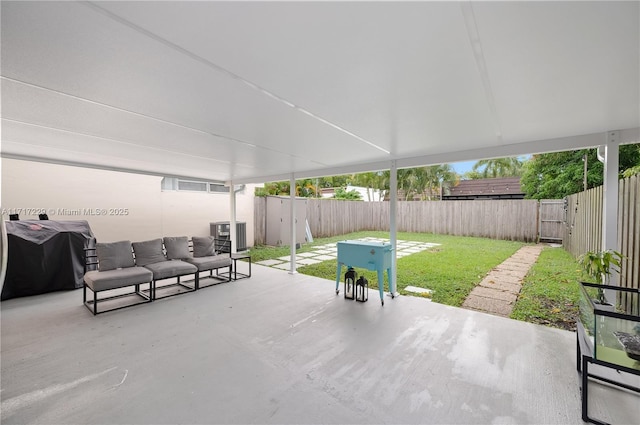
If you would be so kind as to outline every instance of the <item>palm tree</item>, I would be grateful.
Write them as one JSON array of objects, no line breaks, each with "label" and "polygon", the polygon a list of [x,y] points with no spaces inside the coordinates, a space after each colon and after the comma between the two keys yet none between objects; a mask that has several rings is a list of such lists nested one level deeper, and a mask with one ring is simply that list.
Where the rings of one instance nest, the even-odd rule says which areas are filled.
[{"label": "palm tree", "polygon": [[479,171],[482,178],[511,177],[520,175],[522,171],[522,162],[516,157],[505,157],[507,158],[484,159],[475,163],[473,167],[473,171]]},{"label": "palm tree", "polygon": [[384,199],[389,189],[390,175],[390,171],[386,170],[387,171],[382,171],[363,173],[359,173],[352,176],[352,180],[353,184],[367,188],[368,199],[371,200],[372,194],[378,191],[380,197],[380,201]]},{"label": "palm tree", "polygon": [[364,173],[359,173],[352,176],[352,181],[354,185],[367,188],[366,190],[368,201],[372,201],[372,193],[374,193],[376,189],[376,183],[377,177],[376,173],[372,172],[368,172]]},{"label": "palm tree", "polygon": [[415,191],[415,181],[417,178],[415,168],[409,168],[405,169],[397,169],[397,183],[398,189],[403,191],[405,199],[405,201],[411,199]]},{"label": "palm tree", "polygon": [[431,200],[434,192],[438,192],[443,182],[455,182],[457,175],[449,164],[442,164],[438,165],[398,170],[398,188],[404,191],[406,201],[412,199],[416,196],[419,196],[421,200],[427,199]]},{"label": "palm tree", "polygon": [[439,194],[438,199],[441,199],[441,188],[444,183],[450,183],[455,185],[459,179],[458,175],[449,164],[441,164],[428,167],[425,167],[428,177],[429,186],[428,184],[429,192],[428,199],[431,200],[431,196],[436,190]]}]

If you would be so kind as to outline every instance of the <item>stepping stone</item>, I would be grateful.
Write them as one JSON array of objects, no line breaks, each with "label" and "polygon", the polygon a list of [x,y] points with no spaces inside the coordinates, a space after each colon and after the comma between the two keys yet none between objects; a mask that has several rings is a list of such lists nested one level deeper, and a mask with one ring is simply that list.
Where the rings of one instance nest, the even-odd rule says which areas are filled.
[{"label": "stepping stone", "polygon": [[529,264],[510,261],[507,260],[493,269],[498,270],[511,270],[520,271],[524,270],[526,273],[531,267],[531,265]]},{"label": "stepping stone", "polygon": [[290,262],[284,262],[286,263],[279,264],[272,266],[272,267],[284,270],[290,270],[291,267]]},{"label": "stepping stone", "polygon": [[310,258],[301,258],[303,259],[296,260],[296,264],[307,265],[316,264],[322,262],[322,261]]},{"label": "stepping stone", "polygon": [[521,287],[521,283],[513,283],[507,282],[503,280],[496,280],[494,281],[485,279],[477,286],[481,286],[492,289],[496,289],[502,291],[506,291],[510,292],[514,294],[519,294]]},{"label": "stepping stone", "polygon": [[491,298],[504,301],[506,302],[515,303],[518,295],[508,291],[505,291],[493,288],[489,288],[481,286],[477,286],[471,291],[471,295],[488,298]]},{"label": "stepping stone", "polygon": [[489,313],[505,317],[509,316],[513,308],[513,304],[502,300],[495,299],[470,295],[465,301],[462,306],[471,309]]},{"label": "stepping stone", "polygon": [[314,259],[322,261],[331,260],[332,260],[336,259],[336,255],[321,255],[314,257]]},{"label": "stepping stone", "polygon": [[316,254],[318,253],[312,251],[312,252],[297,253],[296,256],[299,257],[304,257],[302,258],[309,257],[313,257],[319,254]]},{"label": "stepping stone", "polygon": [[404,251],[412,253],[416,253],[421,252],[424,250],[417,248],[413,248],[409,247],[411,248],[406,248]]},{"label": "stepping stone", "polygon": [[412,286],[408,286],[403,289],[406,291],[416,293],[426,293],[431,294],[434,292],[433,291],[429,289]]},{"label": "stepping stone", "polygon": [[484,280],[503,281],[508,283],[517,284],[521,284],[522,280],[523,279],[516,276],[503,274],[504,273],[497,271],[493,270],[485,276]]},{"label": "stepping stone", "polygon": [[326,249],[322,249],[324,250],[319,250],[313,251],[317,254],[316,255],[328,254],[332,251],[330,251]]},{"label": "stepping stone", "polygon": [[290,262],[291,260],[290,256],[285,256],[277,258],[282,261],[286,261]]},{"label": "stepping stone", "polygon": [[269,259],[268,259],[266,260],[261,261],[254,263],[256,264],[266,266],[273,266],[277,264],[281,264],[283,262],[279,260]]},{"label": "stepping stone", "polygon": [[519,271],[504,269],[499,269],[497,268],[493,270],[493,273],[499,273],[501,278],[505,277],[509,277],[516,278],[520,280],[522,280],[526,275],[527,271],[519,270]]}]

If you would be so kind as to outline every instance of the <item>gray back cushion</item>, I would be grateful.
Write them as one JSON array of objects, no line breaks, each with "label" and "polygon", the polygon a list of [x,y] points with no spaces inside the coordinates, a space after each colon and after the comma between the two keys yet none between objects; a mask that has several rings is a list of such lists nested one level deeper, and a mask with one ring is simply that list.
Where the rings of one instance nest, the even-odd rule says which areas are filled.
[{"label": "gray back cushion", "polygon": [[135,266],[131,245],[131,241],[118,241],[120,242],[106,243],[96,243],[96,253],[98,258],[100,271],[105,271]]},{"label": "gray back cushion", "polygon": [[202,257],[211,256],[215,255],[215,240],[213,236],[205,237],[197,237],[192,237],[193,247],[193,257]]},{"label": "gray back cushion", "polygon": [[170,259],[184,259],[192,257],[188,247],[188,238],[185,236],[181,237],[163,237],[167,258]]},{"label": "gray back cushion", "polygon": [[166,260],[162,247],[162,239],[158,238],[153,240],[132,243],[133,248],[135,255],[136,264],[139,266],[161,262]]}]

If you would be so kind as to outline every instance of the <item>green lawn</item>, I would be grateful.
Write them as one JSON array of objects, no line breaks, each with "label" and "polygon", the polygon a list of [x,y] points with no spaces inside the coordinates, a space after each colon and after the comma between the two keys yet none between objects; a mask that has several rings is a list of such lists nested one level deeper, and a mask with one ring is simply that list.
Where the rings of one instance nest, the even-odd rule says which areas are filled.
[{"label": "green lawn", "polygon": [[[469,293],[491,269],[505,260],[519,249],[524,243],[470,237],[400,232],[397,236],[399,240],[408,240],[442,244],[432,249],[398,259],[398,291],[404,295],[418,296],[403,290],[410,285],[433,290],[433,301],[459,307]],[[514,319],[575,331],[575,319],[577,315],[579,290],[579,280],[586,278],[574,258],[563,249],[546,247],[525,278],[522,289],[511,316]],[[316,239],[313,244],[305,244],[297,253],[311,251],[316,246],[343,240],[368,237],[389,238],[388,232],[357,232],[336,237]],[[336,280],[336,260],[331,260],[312,265],[298,267],[298,272],[331,280]],[[254,262],[289,255],[289,247],[279,248],[260,246],[252,248],[251,253]],[[358,273],[365,276],[374,290],[377,286],[376,272],[358,269]],[[389,290],[385,276],[385,290]]]},{"label": "green lawn", "polygon": [[[398,240],[405,240],[438,243],[442,246],[398,259],[398,290],[401,294],[414,295],[403,290],[410,285],[433,290],[433,301],[459,307],[473,287],[480,282],[487,272],[513,254],[524,244],[520,242],[505,241],[480,238],[430,234],[398,232]],[[330,260],[317,264],[298,267],[297,272],[332,280],[336,279],[336,260]],[[312,250],[314,246],[342,240],[370,237],[389,238],[388,232],[358,232],[337,237],[316,239],[313,244],[306,244],[296,252],[300,253]],[[289,248],[256,247],[251,250],[253,262],[289,255]],[[357,268],[359,275],[364,275],[373,287],[377,288],[377,277],[375,272]],[[385,276],[385,290],[389,290]]]},{"label": "green lawn", "polygon": [[571,330],[575,330],[575,320],[578,312],[579,280],[583,277],[580,267],[572,256],[562,248],[554,248],[546,247],[525,278],[519,297],[510,318]]}]

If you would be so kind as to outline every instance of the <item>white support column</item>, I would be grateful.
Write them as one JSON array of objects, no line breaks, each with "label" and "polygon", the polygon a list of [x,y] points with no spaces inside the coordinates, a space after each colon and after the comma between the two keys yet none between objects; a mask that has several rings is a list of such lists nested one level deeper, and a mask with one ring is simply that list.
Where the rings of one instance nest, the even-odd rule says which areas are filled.
[{"label": "white support column", "polygon": [[296,207],[295,176],[293,172],[290,177],[290,224],[291,228],[290,255],[291,260],[290,265],[290,269],[289,274],[296,274]]},{"label": "white support column", "polygon": [[396,218],[397,212],[397,165],[395,160],[391,161],[390,174],[390,223],[389,221],[390,229],[390,240],[393,250],[392,258],[391,277],[393,284],[390,281],[389,289],[392,296],[397,295],[397,226]]},{"label": "white support column", "polygon": [[[618,131],[611,131],[607,133],[607,140],[605,146],[603,193],[602,238],[602,250],[618,250],[618,234],[617,230],[619,183],[618,175],[619,165],[619,150],[620,140]],[[615,272],[611,274],[610,285],[618,285],[618,276]],[[610,302],[615,302],[611,295],[605,293]]]},{"label": "white support column", "polygon": [[236,198],[235,187],[232,180],[229,185],[230,191],[230,226],[229,230],[230,234],[231,245],[230,249],[231,253],[237,253],[237,245],[236,208]]}]

